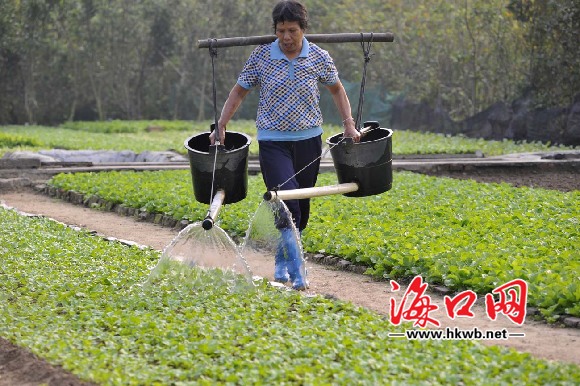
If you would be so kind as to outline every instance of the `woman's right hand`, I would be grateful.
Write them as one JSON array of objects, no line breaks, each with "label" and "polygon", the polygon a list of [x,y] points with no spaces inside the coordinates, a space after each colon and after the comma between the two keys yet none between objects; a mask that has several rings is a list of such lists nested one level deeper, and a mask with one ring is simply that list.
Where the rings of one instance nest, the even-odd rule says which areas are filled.
[{"label": "woman's right hand", "polygon": [[[225,144],[225,140],[226,126],[221,124],[218,122],[219,143],[221,145]],[[216,143],[216,130],[212,131],[209,138],[210,138],[210,145],[215,145]]]},{"label": "woman's right hand", "polygon": [[[226,101],[222,110],[221,115],[217,123],[218,127],[218,134],[220,145],[224,145],[225,142],[226,126],[237,110],[242,101],[245,97],[250,91],[249,89],[246,89],[236,83],[232,89]],[[216,140],[215,135],[216,137],[215,130],[210,136],[210,141],[211,145],[215,145]]]}]

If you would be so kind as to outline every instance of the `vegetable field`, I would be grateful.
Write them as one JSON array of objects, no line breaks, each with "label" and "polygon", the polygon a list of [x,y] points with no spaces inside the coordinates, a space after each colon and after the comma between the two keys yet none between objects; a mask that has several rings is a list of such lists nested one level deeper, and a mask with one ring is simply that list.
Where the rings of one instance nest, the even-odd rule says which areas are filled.
[{"label": "vegetable field", "polygon": [[390,383],[415,384],[491,384],[577,384],[580,380],[580,372],[577,366],[545,362],[511,350],[465,341],[412,341],[389,339],[388,332],[398,331],[380,316],[347,303],[317,297],[307,298],[295,292],[281,292],[266,285],[230,291],[213,273],[189,270],[181,276],[161,276],[149,287],[140,286],[159,257],[159,253],[106,241],[83,231],[76,231],[47,219],[25,217],[0,208],[0,251],[4,257],[0,262],[0,293],[4,306],[0,311],[0,334],[87,380],[105,384],[125,385],[138,384],[318,384],[370,385]]},{"label": "vegetable field", "polygon": [[[563,314],[580,316],[580,257],[578,253],[580,210],[578,206],[580,191],[564,193],[540,189],[516,188],[506,184],[487,184],[443,178],[429,177],[405,172],[395,174],[392,190],[380,195],[356,199],[339,196],[330,196],[314,199],[310,225],[304,232],[304,249],[309,252],[326,252],[370,267],[369,273],[380,277],[398,279],[421,275],[431,283],[441,283],[454,290],[472,289],[477,292],[489,292],[497,286],[515,278],[526,280],[530,286],[529,302],[551,321]],[[193,199],[190,176],[186,170],[165,172],[135,173],[116,172],[92,174],[58,175],[50,182],[53,186],[66,190],[73,190],[89,196],[96,195],[108,201],[153,213],[164,213],[180,220],[200,221],[208,208]],[[250,176],[248,198],[239,203],[225,206],[221,211],[218,225],[235,237],[242,238],[265,190],[260,176]],[[334,174],[321,174],[318,185],[329,185],[337,182]]]},{"label": "vegetable field", "polygon": [[[337,299],[281,291],[261,282],[255,287],[242,280],[235,286],[225,283],[219,272],[191,269],[168,272],[143,285],[160,258],[159,251],[122,244],[43,218],[24,216],[0,206],[0,336],[63,368],[84,380],[111,385],[259,384],[304,385],[450,384],[485,385],[525,384],[580,385],[579,366],[543,360],[513,350],[466,340],[418,340],[394,338],[388,335],[415,329],[409,322],[396,327],[385,316]],[[580,317],[580,190],[567,192],[428,176],[395,171],[392,191],[362,199],[334,196],[313,198],[310,224],[303,234],[303,246],[306,252],[336,256],[365,267],[367,276],[404,283],[418,274],[431,285],[444,285],[454,293],[470,289],[482,295],[515,278],[524,279],[528,285],[528,306],[536,308],[547,323],[555,322],[563,315]],[[183,141],[189,136],[208,129],[210,122],[162,121],[115,121],[93,123],[75,122],[52,128],[37,126],[0,126],[0,155],[17,150],[64,149],[87,149],[149,151],[173,149],[184,154]],[[49,188],[80,193],[89,198],[136,209],[138,213],[163,214],[176,220],[201,221],[209,207],[194,200],[190,171],[170,171],[77,173],[56,175],[48,182]],[[394,133],[393,154],[482,153],[490,155],[563,149],[542,144],[490,141],[402,131]],[[217,222],[237,243],[241,241],[266,189],[260,175],[250,176],[247,199],[222,207]],[[228,129],[256,136],[252,122],[237,120]],[[317,186],[336,184],[335,174],[320,174]],[[324,139],[339,131],[340,127],[325,127]],[[249,152],[258,154],[255,141]],[[97,202],[91,209],[104,210]]]},{"label": "vegetable field", "polygon": [[[110,122],[70,122],[57,127],[35,126],[0,126],[0,156],[10,151],[21,150],[35,150],[56,148],[74,150],[82,149],[103,150],[130,150],[138,153],[145,151],[164,151],[170,149],[185,154],[184,142],[186,138],[200,132],[208,131],[211,122],[166,121],[112,121]],[[510,140],[494,141],[429,133],[421,133],[409,131],[397,131],[394,135],[392,152],[396,155],[421,154],[457,154],[481,152],[488,156],[522,152],[544,151],[558,149],[570,149],[564,146],[554,147],[540,143],[516,143]],[[255,138],[255,127],[253,121],[234,121],[228,126],[228,130],[243,132]],[[328,138],[342,129],[337,126],[325,125],[323,138]],[[257,142],[253,141],[250,147],[250,154],[257,155]],[[161,131],[147,131],[151,127],[163,129]]]}]

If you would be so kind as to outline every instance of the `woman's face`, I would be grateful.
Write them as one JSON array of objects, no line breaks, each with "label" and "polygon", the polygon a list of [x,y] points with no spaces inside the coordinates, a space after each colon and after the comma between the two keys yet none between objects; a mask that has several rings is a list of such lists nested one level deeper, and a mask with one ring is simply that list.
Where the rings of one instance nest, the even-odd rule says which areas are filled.
[{"label": "woman's face", "polygon": [[276,25],[276,29],[275,31],[276,35],[279,40],[279,44],[281,49],[284,54],[292,56],[298,56],[301,51],[302,47],[302,43],[304,32],[300,27],[299,22],[295,21],[291,22],[287,21],[285,22],[281,22]]}]

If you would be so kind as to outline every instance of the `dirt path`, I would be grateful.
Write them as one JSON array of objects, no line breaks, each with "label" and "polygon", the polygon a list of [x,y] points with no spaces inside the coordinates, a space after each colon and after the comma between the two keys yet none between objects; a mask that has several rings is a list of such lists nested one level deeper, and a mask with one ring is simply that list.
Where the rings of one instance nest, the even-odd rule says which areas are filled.
[{"label": "dirt path", "polygon": [[[67,224],[79,226],[114,238],[132,241],[161,250],[175,238],[177,231],[150,223],[138,222],[131,218],[78,206],[29,191],[0,193],[0,200],[6,205],[27,213],[44,215]],[[476,327],[480,330],[500,330],[505,329],[510,333],[524,333],[526,337],[513,337],[506,340],[481,341],[485,344],[495,344],[514,348],[520,351],[529,353],[538,358],[580,364],[580,329],[557,327],[550,326],[545,323],[528,319],[523,326],[517,326],[503,315],[499,315],[496,321],[489,320],[479,299],[474,308],[475,317],[471,319],[463,318],[449,319],[442,310],[444,303],[443,296],[430,291],[431,301],[442,308],[432,315],[441,322],[443,328],[447,327],[463,329],[470,329]],[[308,275],[311,287],[310,292],[316,294],[330,295],[356,304],[386,315],[389,309],[389,301],[396,293],[391,292],[388,283],[375,281],[365,276],[314,263],[308,262]],[[403,287],[397,294],[402,294],[406,288]],[[0,374],[2,374],[2,365],[0,361]],[[401,299],[396,298],[399,305]]]}]

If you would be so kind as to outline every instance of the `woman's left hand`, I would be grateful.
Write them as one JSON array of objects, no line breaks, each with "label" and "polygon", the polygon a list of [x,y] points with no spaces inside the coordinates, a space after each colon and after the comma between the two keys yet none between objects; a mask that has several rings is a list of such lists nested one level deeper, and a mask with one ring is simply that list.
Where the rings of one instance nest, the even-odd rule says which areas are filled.
[{"label": "woman's left hand", "polygon": [[351,119],[346,121],[345,120],[344,127],[343,137],[348,138],[352,138],[352,140],[356,143],[360,142],[360,140],[361,136],[359,132],[355,127],[354,120]]}]

